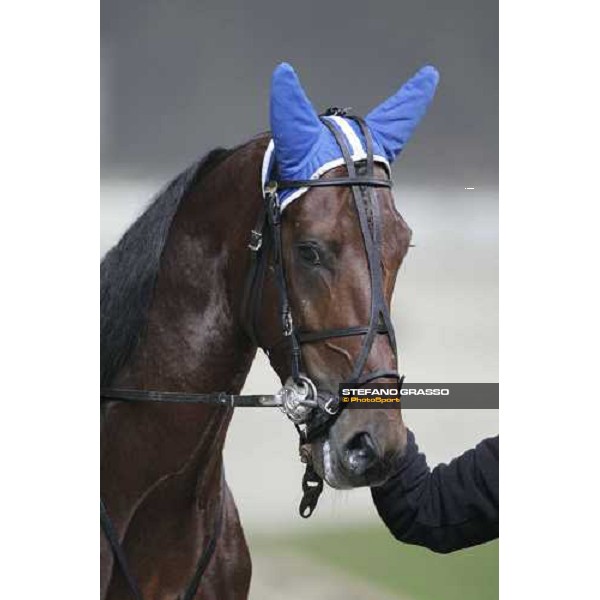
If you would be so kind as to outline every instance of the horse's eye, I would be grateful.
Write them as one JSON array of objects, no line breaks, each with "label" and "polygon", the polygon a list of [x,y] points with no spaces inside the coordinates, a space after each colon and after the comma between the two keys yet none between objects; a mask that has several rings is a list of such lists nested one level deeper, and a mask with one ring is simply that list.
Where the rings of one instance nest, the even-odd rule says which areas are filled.
[{"label": "horse's eye", "polygon": [[298,247],[298,251],[301,258],[304,262],[312,266],[317,266],[321,264],[320,254],[319,253],[318,248],[311,244],[303,244]]}]

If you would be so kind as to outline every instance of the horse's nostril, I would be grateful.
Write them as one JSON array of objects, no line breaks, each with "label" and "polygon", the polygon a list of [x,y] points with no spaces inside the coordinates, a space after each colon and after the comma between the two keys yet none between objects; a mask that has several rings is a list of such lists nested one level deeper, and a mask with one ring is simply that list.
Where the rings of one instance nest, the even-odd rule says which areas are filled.
[{"label": "horse's nostril", "polygon": [[352,472],[358,475],[362,474],[376,462],[378,454],[375,444],[370,434],[366,432],[360,432],[351,438],[345,447],[345,458],[347,465]]}]

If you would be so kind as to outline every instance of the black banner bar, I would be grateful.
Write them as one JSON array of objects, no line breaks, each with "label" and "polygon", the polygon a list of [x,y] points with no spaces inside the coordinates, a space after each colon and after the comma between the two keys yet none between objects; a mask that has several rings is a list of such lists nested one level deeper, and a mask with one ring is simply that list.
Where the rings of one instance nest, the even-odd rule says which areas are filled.
[{"label": "black banner bar", "polygon": [[399,391],[397,386],[392,384],[370,385],[340,384],[339,389],[340,402],[347,408],[367,408],[442,409],[499,409],[499,383],[409,383],[405,382]]}]

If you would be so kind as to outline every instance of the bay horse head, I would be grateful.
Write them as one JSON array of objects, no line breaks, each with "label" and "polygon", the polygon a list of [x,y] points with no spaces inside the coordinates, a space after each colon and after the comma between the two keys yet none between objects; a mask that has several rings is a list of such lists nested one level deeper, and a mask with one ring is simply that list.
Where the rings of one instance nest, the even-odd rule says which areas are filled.
[{"label": "bay horse head", "polygon": [[[281,380],[310,399],[290,404],[288,413],[300,431],[303,457],[330,486],[343,488],[382,484],[390,475],[407,442],[400,409],[339,410],[336,400],[339,383],[365,384],[400,383],[396,342],[389,310],[396,277],[409,246],[411,230],[396,209],[390,187],[391,163],[404,147],[431,102],[439,77],[434,67],[424,67],[395,94],[362,119],[348,116],[344,110],[334,109],[318,116],[290,65],[282,64],[273,73],[271,93],[271,126],[273,138],[263,160],[263,185],[265,189],[265,214],[260,216],[250,247],[262,253],[262,292],[254,295],[247,316],[249,333],[266,351]],[[248,287],[261,286],[255,279]]]}]

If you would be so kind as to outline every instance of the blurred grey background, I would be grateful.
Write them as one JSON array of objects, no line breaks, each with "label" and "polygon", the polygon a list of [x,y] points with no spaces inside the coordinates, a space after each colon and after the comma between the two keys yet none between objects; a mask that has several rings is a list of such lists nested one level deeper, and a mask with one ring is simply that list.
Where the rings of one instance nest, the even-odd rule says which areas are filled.
[{"label": "blurred grey background", "polygon": [[435,64],[441,72],[441,83],[435,104],[401,162],[404,182],[496,184],[498,164],[498,46],[497,3],[484,0],[394,0],[375,1],[344,0],[287,2],[279,0],[101,0],[102,45],[103,131],[102,176],[167,177],[216,145],[234,145],[268,128],[268,83],[273,67],[284,60],[293,64],[317,109],[335,105],[351,106],[362,115],[388,95],[392,94],[412,72],[425,63]]},{"label": "blurred grey background", "polygon": [[[414,230],[414,244],[399,275],[393,310],[401,352],[401,369],[410,381],[498,381],[498,3],[472,0],[388,0],[365,2],[346,0],[288,2],[269,0],[101,0],[102,113],[101,254],[114,244],[160,186],[215,146],[233,146],[268,128],[268,94],[271,71],[282,60],[293,64],[317,109],[348,105],[361,115],[394,92],[419,67],[429,62],[439,69],[442,79],[429,113],[394,167],[396,205]],[[367,489],[345,492],[326,491],[315,516],[307,523],[297,516],[302,468],[296,457],[296,437],[292,425],[277,411],[240,409],[234,417],[226,447],[226,469],[244,523],[250,534],[274,530],[340,527],[349,522],[377,522]],[[498,411],[406,411],[405,417],[432,465],[448,460],[498,430]],[[261,354],[250,375],[246,391],[273,392],[279,385]],[[258,554],[254,597],[269,598],[269,584],[262,579]]]}]

